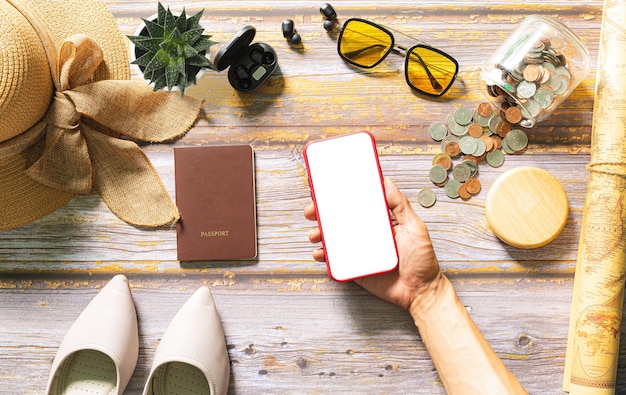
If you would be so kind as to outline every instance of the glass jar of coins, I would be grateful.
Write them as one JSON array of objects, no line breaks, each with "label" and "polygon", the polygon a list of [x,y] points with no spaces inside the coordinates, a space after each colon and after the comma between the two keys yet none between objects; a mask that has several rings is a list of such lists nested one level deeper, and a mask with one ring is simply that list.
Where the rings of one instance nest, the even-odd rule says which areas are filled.
[{"label": "glass jar of coins", "polygon": [[536,123],[548,119],[559,104],[563,102],[589,72],[590,64],[588,51],[580,39],[568,28],[554,18],[536,15],[531,15],[523,20],[518,27],[505,41],[488,60],[481,72],[481,89],[494,105],[504,113],[511,108],[518,108],[509,112],[516,114],[517,122],[521,127],[532,128]]}]

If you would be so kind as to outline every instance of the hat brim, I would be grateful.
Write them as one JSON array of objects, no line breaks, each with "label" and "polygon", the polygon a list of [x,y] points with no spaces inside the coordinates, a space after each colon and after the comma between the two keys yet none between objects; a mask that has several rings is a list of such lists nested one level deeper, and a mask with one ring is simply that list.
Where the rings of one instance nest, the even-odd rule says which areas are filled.
[{"label": "hat brim", "polygon": [[[96,41],[104,53],[104,61],[96,71],[94,77],[94,81],[109,79],[126,80],[130,78],[127,44],[106,4],[100,0],[20,0],[37,19],[38,26],[44,26],[57,48],[69,36],[80,33],[86,34]],[[48,187],[31,179],[25,172],[27,165],[26,153],[0,158],[0,230],[15,228],[42,218],[63,206],[73,198],[74,194]]]},{"label": "hat brim", "polygon": [[0,231],[24,225],[46,216],[69,202],[75,195],[48,187],[35,181],[24,172],[27,162],[23,154],[0,159],[0,182],[2,186],[0,190]]}]

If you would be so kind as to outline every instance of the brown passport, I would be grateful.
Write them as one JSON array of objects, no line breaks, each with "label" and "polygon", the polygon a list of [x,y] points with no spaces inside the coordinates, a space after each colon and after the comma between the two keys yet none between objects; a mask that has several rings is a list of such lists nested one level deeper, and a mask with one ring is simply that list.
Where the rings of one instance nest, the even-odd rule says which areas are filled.
[{"label": "brown passport", "polygon": [[176,201],[181,216],[177,226],[177,243],[178,261],[214,260],[253,259],[257,254],[254,154],[251,145],[226,145],[222,146],[188,147],[174,149]]}]

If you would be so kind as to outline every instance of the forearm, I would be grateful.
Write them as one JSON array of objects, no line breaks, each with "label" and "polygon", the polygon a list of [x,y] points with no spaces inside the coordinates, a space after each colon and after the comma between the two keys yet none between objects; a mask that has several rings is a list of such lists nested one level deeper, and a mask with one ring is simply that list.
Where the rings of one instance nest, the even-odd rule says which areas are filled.
[{"label": "forearm", "polygon": [[411,314],[448,394],[526,394],[526,392],[489,345],[458,298],[452,285],[442,273],[441,281],[437,281],[437,289],[433,291],[431,298],[410,309]]}]

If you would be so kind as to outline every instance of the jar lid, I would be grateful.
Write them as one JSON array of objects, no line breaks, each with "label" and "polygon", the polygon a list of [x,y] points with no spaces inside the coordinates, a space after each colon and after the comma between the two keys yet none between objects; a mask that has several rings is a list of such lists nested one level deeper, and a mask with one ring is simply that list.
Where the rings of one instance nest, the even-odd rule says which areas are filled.
[{"label": "jar lid", "polygon": [[232,64],[232,59],[242,48],[246,48],[253,40],[257,30],[252,26],[249,25],[244,27],[237,33],[219,50],[214,59],[214,64],[220,72],[228,67]]},{"label": "jar lid", "polygon": [[525,249],[536,248],[546,245],[556,238],[563,229],[568,217],[568,200],[564,189],[559,181],[550,173],[537,167],[526,166],[513,169],[501,175],[491,187],[486,200],[486,212],[487,220],[494,234],[504,242],[512,246]]}]

